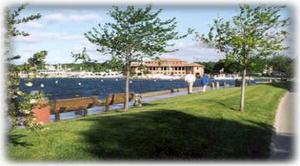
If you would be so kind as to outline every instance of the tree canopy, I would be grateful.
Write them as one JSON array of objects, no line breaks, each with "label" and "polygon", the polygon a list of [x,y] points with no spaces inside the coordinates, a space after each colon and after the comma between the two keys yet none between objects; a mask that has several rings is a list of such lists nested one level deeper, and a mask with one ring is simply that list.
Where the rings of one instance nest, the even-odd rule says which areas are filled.
[{"label": "tree canopy", "polygon": [[241,66],[242,78],[240,111],[244,111],[244,106],[245,79],[246,77],[247,69],[257,62],[262,62],[259,60],[265,59],[270,56],[278,55],[287,48],[284,44],[284,41],[288,35],[287,26],[289,22],[287,18],[283,18],[280,13],[282,6],[259,6],[241,5],[239,13],[230,20],[226,21],[222,18],[218,18],[214,20],[207,35],[201,35],[197,34],[198,39],[200,40],[221,52],[225,53],[227,59],[233,60]]},{"label": "tree canopy", "polygon": [[294,59],[291,58],[287,56],[281,55],[277,56],[275,56],[269,59],[267,63],[268,63],[268,66],[272,67],[273,73],[273,75],[276,74],[287,77],[293,77],[294,75],[294,66],[295,64]]},{"label": "tree canopy", "polygon": [[15,27],[19,24],[27,23],[27,22],[38,19],[42,16],[39,13],[30,15],[25,17],[19,18],[21,12],[25,9],[26,5],[27,4],[24,4],[20,6],[15,10],[11,11],[12,10],[6,10],[6,23],[7,33],[6,33],[8,37],[23,36],[29,36],[29,33],[24,31],[19,30]]},{"label": "tree canopy", "polygon": [[129,6],[124,10],[122,10],[118,7],[114,7],[112,11],[109,12],[110,16],[113,18],[114,22],[104,24],[104,26],[99,24],[98,27],[94,28],[89,32],[85,33],[85,37],[91,42],[99,46],[98,51],[105,54],[111,55],[116,58],[121,60],[125,63],[136,61],[141,61],[142,58],[146,56],[151,56],[176,50],[169,50],[166,48],[175,45],[173,44],[169,44],[168,41],[172,40],[181,39],[187,35],[179,35],[175,30],[177,22],[176,23],[175,18],[164,20],[164,21],[159,18],[158,17],[162,10],[153,11],[151,6],[147,6],[146,8],[136,8],[133,6]]},{"label": "tree canopy", "polygon": [[[19,88],[20,79],[19,74],[20,71],[32,72],[36,71],[38,67],[42,67],[45,63],[44,60],[47,54],[47,51],[42,51],[35,54],[30,58],[28,60],[28,64],[21,67],[13,64],[13,60],[17,59],[21,57],[20,55],[12,55],[10,51],[8,45],[11,38],[18,36],[29,36],[29,33],[23,31],[17,30],[17,25],[26,23],[33,20],[39,19],[42,16],[38,13],[23,17],[20,18],[20,13],[25,9],[26,5],[20,5],[17,9],[12,11],[8,9],[6,11],[6,40],[5,42],[6,46],[6,50],[5,55],[7,56],[6,61],[8,66],[7,75],[7,92],[8,114],[12,127],[15,127],[23,123],[27,127],[31,129],[39,129],[42,127],[34,121],[34,113],[31,111],[35,103],[30,102],[33,101],[39,101],[44,99],[44,94],[40,92],[36,94],[31,94],[23,92]],[[28,75],[28,80],[32,79]],[[21,119],[22,116],[26,118]]]},{"label": "tree canopy", "polygon": [[198,36],[201,40],[213,47],[226,54],[226,58],[234,60],[243,66],[248,66],[252,63],[259,58],[264,58],[273,55],[277,55],[287,48],[283,43],[286,38],[288,34],[286,27],[289,24],[288,19],[283,19],[279,12],[283,7],[273,6],[275,7],[265,7],[263,6],[251,7],[248,5],[240,6],[240,13],[236,16],[233,17],[231,21],[226,21],[221,18],[215,19],[207,35]]},{"label": "tree canopy", "polygon": [[128,6],[125,10],[115,6],[109,13],[113,21],[103,25],[99,24],[90,31],[84,34],[87,39],[92,43],[99,46],[98,51],[105,55],[109,55],[122,62],[124,67],[123,70],[126,77],[126,81],[125,90],[126,94],[125,111],[127,110],[128,106],[129,81],[130,73],[130,67],[132,62],[142,62],[144,58],[156,57],[163,53],[175,51],[169,48],[175,44],[173,44],[168,42],[183,38],[187,36],[187,34],[181,35],[176,31],[177,22],[174,18],[163,20],[158,17],[162,10],[153,10],[150,5],[143,8],[137,8],[133,6]]}]

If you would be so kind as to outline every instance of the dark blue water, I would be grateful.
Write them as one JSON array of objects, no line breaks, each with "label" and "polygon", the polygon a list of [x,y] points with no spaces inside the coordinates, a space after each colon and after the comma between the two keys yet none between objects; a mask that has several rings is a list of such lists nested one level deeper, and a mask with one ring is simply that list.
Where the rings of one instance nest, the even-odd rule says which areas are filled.
[{"label": "dark blue water", "polygon": [[[81,97],[90,96],[97,96],[101,99],[103,99],[110,94],[115,93],[120,93],[124,92],[125,80],[120,78],[116,79],[106,78],[108,79],[98,78],[40,78],[32,80],[33,86],[29,87],[25,86],[25,80],[21,80],[20,89],[29,92],[38,90],[42,91],[47,94],[50,100],[59,99],[69,98],[77,96],[83,96]],[[179,88],[183,88],[187,87],[187,83],[183,80],[154,80],[136,79],[132,79],[130,83],[130,91],[136,93],[141,93],[155,91],[174,89]],[[220,80],[221,87],[225,82],[230,85],[234,85],[236,81],[232,80]],[[203,86],[201,79],[197,79],[194,84],[194,88],[195,87]],[[45,87],[40,87],[42,83]],[[209,80],[212,82],[217,80]]]}]

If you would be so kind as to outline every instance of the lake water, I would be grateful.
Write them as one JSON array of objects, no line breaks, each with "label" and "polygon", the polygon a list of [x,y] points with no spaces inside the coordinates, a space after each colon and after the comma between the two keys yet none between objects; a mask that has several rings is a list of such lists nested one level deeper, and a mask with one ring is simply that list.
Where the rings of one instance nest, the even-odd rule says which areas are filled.
[{"label": "lake water", "polygon": [[[110,94],[115,93],[124,93],[125,80],[121,78],[111,78],[107,79],[101,78],[39,78],[33,80],[33,86],[29,87],[25,86],[25,79],[21,80],[20,89],[29,92],[33,91],[40,90],[47,94],[50,100],[59,99],[69,98],[77,96],[97,96],[101,99],[103,99]],[[187,83],[183,80],[160,80],[132,79],[130,82],[130,91],[136,93],[140,93],[156,91],[174,89],[179,88],[183,88],[187,87]],[[233,80],[219,80],[221,85],[225,82],[230,85],[234,85],[235,81]],[[194,84],[194,87],[202,86],[201,79],[197,79]],[[217,80],[210,80],[211,82]]]},{"label": "lake water", "polygon": [[[124,91],[125,79],[115,78],[104,79],[98,78],[39,78],[32,80],[33,86],[29,87],[25,86],[26,80],[22,79],[20,85],[20,89],[28,92],[40,90],[47,94],[50,100],[69,98],[75,97],[76,95],[83,96],[97,96],[101,99],[103,99],[110,94],[115,93],[123,93]],[[160,80],[132,79],[130,82],[130,92],[140,93],[181,88],[187,88],[187,83],[183,80]],[[164,95],[160,96],[156,96],[148,98],[143,99],[143,102],[148,102],[153,100],[157,100],[172,96],[183,95],[187,92],[179,92],[177,93]],[[77,115],[72,112],[61,113],[61,120],[73,119],[81,116],[82,115]],[[100,113],[104,111],[104,106],[99,106],[88,109],[88,114],[95,114]],[[235,80],[210,80],[210,82],[220,81],[220,86],[224,86],[224,82],[225,83],[232,86],[235,85]],[[119,109],[123,108],[123,104],[116,104],[111,106],[111,110],[115,109]],[[194,88],[195,87],[203,86],[201,79],[197,79],[194,84]],[[55,117],[51,115],[49,120],[54,121]],[[128,104],[132,105],[133,101]],[[251,83],[255,83],[255,81],[251,81]]]}]

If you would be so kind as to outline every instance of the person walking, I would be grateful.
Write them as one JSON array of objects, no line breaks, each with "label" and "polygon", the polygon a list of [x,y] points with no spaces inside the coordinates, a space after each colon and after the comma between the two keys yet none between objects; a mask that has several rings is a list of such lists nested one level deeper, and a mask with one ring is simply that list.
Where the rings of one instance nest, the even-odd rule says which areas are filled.
[{"label": "person walking", "polygon": [[189,73],[185,76],[184,80],[188,83],[188,94],[191,94],[192,92],[193,85],[196,79],[195,75],[194,75],[190,73]]},{"label": "person walking", "polygon": [[201,81],[203,85],[203,90],[201,91],[205,92],[206,90],[206,88],[209,82],[209,79],[207,75],[204,75],[201,80]]}]

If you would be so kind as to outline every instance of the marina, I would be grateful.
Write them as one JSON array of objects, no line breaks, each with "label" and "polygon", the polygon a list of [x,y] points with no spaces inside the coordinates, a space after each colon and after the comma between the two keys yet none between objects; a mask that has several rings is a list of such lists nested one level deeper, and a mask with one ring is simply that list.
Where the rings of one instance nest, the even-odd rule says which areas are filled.
[{"label": "marina", "polygon": [[[96,96],[101,99],[103,99],[110,94],[117,93],[124,93],[124,88],[125,80],[122,78],[37,78],[32,80],[32,86],[25,86],[29,83],[25,79],[21,79],[20,90],[23,90],[29,93],[33,91],[43,91],[47,95],[50,100],[59,99],[64,99],[66,98],[77,97]],[[131,92],[138,93],[152,92],[164,90],[168,90],[182,88],[186,88],[187,84],[184,80],[178,79],[132,79],[129,84]],[[218,81],[222,87],[224,83],[230,85],[234,85],[236,80],[219,80],[211,79],[210,82]],[[199,87],[203,86],[201,79],[196,79],[196,80],[193,86],[195,87]],[[249,80],[250,83],[255,83],[255,80]]]}]

